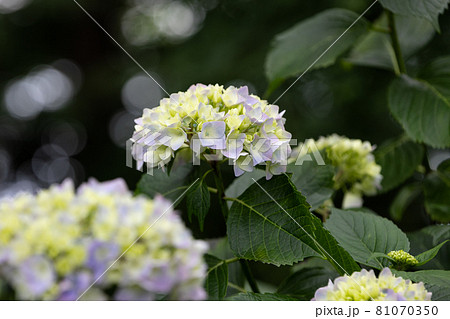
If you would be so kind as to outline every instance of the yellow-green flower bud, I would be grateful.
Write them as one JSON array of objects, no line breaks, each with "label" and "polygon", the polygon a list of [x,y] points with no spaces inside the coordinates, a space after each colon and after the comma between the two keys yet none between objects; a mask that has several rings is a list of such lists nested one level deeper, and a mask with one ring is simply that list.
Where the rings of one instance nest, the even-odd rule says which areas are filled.
[{"label": "yellow-green flower bud", "polygon": [[418,264],[418,262],[416,258],[407,252],[406,252],[402,250],[398,250],[396,251],[392,251],[387,254],[387,255],[393,259],[396,265],[396,268],[401,269],[406,269],[414,266]]}]

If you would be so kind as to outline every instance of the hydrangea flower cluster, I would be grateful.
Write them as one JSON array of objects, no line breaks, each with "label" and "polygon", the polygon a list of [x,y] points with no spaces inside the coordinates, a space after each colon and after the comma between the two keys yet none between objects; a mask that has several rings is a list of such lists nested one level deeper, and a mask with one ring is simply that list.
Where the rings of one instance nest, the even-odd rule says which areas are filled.
[{"label": "hydrangea flower cluster", "polygon": [[334,283],[330,280],[328,286],[320,288],[316,291],[313,301],[406,301],[427,301],[431,300],[432,293],[426,290],[423,283],[413,283],[409,280],[405,280],[400,277],[395,277],[392,273],[389,268],[384,268],[380,273],[378,279],[372,270],[368,271],[364,269],[359,272],[355,272],[350,276],[346,275],[335,279]]},{"label": "hydrangea flower cluster", "polygon": [[[171,203],[159,196],[153,200],[142,197],[133,197],[122,179],[102,183],[92,180],[80,186],[76,192],[70,180],[34,195],[26,193],[0,200],[0,281],[6,282],[12,289],[16,299],[25,300],[75,300],[119,258],[114,264],[81,299],[152,300],[166,296],[170,299],[189,300],[204,299],[203,279],[207,270],[202,257],[207,248],[206,242],[194,240],[178,214],[172,210]],[[130,245],[138,238],[135,244],[127,251]]]},{"label": "hydrangea flower cluster", "polygon": [[334,189],[343,189],[346,194],[347,207],[362,205],[361,195],[374,195],[379,188],[382,178],[381,173],[381,167],[376,163],[372,152],[375,148],[367,141],[363,142],[358,139],[351,139],[335,134],[325,137],[321,137],[315,141],[311,139],[306,141],[305,144],[301,144],[293,150],[291,158],[294,160],[314,150],[325,151],[328,158],[337,169],[334,179]]},{"label": "hydrangea flower cluster", "polygon": [[406,252],[402,250],[398,250],[396,251],[392,251],[387,254],[390,257],[395,261],[396,268],[401,269],[406,269],[414,266],[418,264],[418,260],[413,256],[407,252]]},{"label": "hydrangea flower cluster", "polygon": [[131,140],[133,144],[131,152],[140,169],[144,162],[151,167],[158,167],[163,168],[175,156],[175,152],[181,148],[190,147],[197,156],[213,152],[228,159],[233,163],[236,176],[253,170],[254,166],[261,164],[266,164],[267,177],[284,172],[291,150],[289,144],[292,135],[284,129],[284,112],[279,112],[279,107],[271,104],[255,95],[249,94],[247,86],[238,88],[231,86],[226,89],[222,86],[197,84],[192,86],[185,92],[179,92],[161,100],[160,105],[151,109],[144,109],[143,116],[135,120],[135,131]]}]

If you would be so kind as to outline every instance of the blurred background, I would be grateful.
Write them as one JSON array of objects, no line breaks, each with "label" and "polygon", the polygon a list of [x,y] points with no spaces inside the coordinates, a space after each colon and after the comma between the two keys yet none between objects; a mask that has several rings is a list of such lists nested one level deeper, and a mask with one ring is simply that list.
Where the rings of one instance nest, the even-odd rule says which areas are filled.
[{"label": "blurred background", "polygon": [[[125,166],[125,141],[131,136],[135,118],[139,117],[144,107],[154,107],[165,94],[72,0],[0,0],[0,196],[10,195],[20,190],[35,190],[71,177],[79,184],[91,176],[101,180],[123,177],[132,189],[142,174]],[[346,8],[361,13],[373,0],[300,1],[288,0],[271,1],[267,0],[185,0],[77,0],[169,93],[187,89],[193,83],[233,85],[247,85],[252,93],[263,96],[268,84],[264,74],[264,61],[274,36],[302,20],[330,7]],[[337,133],[379,144],[388,138],[400,134],[401,129],[390,116],[386,104],[385,89],[394,75],[388,71],[353,66],[348,62],[341,62],[330,68],[308,72],[277,104],[287,110],[287,129],[299,140]],[[450,52],[450,15],[448,11],[440,19],[442,35],[436,34],[429,44],[407,62],[413,66]],[[365,17],[374,20],[383,9],[377,3]],[[279,88],[268,100],[272,101],[292,83],[293,79]]]}]

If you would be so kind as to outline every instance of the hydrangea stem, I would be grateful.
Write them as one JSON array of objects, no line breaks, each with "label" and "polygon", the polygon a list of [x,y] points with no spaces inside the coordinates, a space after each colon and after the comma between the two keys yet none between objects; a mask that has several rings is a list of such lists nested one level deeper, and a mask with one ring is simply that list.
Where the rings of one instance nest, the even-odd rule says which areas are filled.
[{"label": "hydrangea stem", "polygon": [[218,192],[216,188],[210,187],[208,187],[208,190],[210,193],[217,194],[217,192]]},{"label": "hydrangea stem", "polygon": [[398,69],[396,73],[402,74],[406,74],[406,68],[405,64],[401,50],[401,47],[399,41],[396,27],[394,14],[391,11],[387,10],[386,11],[388,19],[388,23],[390,31],[390,35],[396,59]]},{"label": "hydrangea stem", "polygon": [[247,293],[247,291],[243,288],[230,282],[228,282],[228,287],[235,289],[243,293]]},{"label": "hydrangea stem", "polygon": [[[219,198],[219,203],[221,207],[222,213],[226,221],[227,219],[229,210],[226,202],[228,198],[226,198],[224,192],[224,188],[222,176],[220,168],[220,162],[212,161],[210,163],[212,167],[214,172],[214,176],[217,189],[217,194]],[[248,260],[240,259],[239,261],[243,272],[253,292],[258,293],[260,292],[247,261]]]},{"label": "hydrangea stem", "polygon": [[260,291],[255,279],[254,278],[250,268],[247,260],[241,259],[239,261],[244,274],[251,288],[254,293],[260,293]]},{"label": "hydrangea stem", "polygon": [[211,164],[212,167],[214,172],[214,177],[216,185],[218,198],[219,198],[219,204],[221,208],[222,213],[226,221],[228,217],[228,207],[226,202],[224,198],[224,196],[225,198],[223,181],[221,172],[219,162],[215,161],[212,161]]}]

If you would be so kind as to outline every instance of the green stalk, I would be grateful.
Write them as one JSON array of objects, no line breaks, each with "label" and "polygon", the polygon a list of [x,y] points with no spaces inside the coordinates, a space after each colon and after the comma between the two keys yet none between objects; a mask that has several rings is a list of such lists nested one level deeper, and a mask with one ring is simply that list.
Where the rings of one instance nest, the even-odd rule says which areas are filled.
[{"label": "green stalk", "polygon": [[244,274],[251,288],[254,293],[260,293],[260,291],[255,280],[250,268],[247,260],[241,259],[239,261]]},{"label": "green stalk", "polygon": [[[225,220],[227,220],[229,211],[226,200],[230,199],[226,197],[225,198],[223,181],[221,172],[220,167],[220,163],[216,161],[210,162],[214,172],[214,176],[217,190],[217,194],[219,198],[219,203]],[[258,293],[260,292],[247,261],[242,259],[239,260],[243,272],[252,289],[253,292]]]},{"label": "green stalk", "polygon": [[228,282],[228,286],[231,288],[233,288],[243,293],[247,293],[247,291],[243,288],[230,282]]},{"label": "green stalk", "polygon": [[222,213],[226,221],[228,217],[228,207],[226,202],[224,198],[225,196],[224,192],[224,188],[222,176],[220,168],[219,163],[215,161],[212,161],[211,164],[212,167],[214,172],[214,177],[216,185],[218,198],[219,198],[219,204],[221,208]]},{"label": "green stalk", "polygon": [[210,193],[217,194],[217,189],[216,188],[208,187],[208,190]]},{"label": "green stalk", "polygon": [[396,27],[395,22],[395,17],[394,15],[391,11],[387,10],[386,11],[388,19],[388,23],[390,31],[390,35],[398,67],[398,72],[401,74],[405,74],[407,73],[405,64],[401,50]]}]

